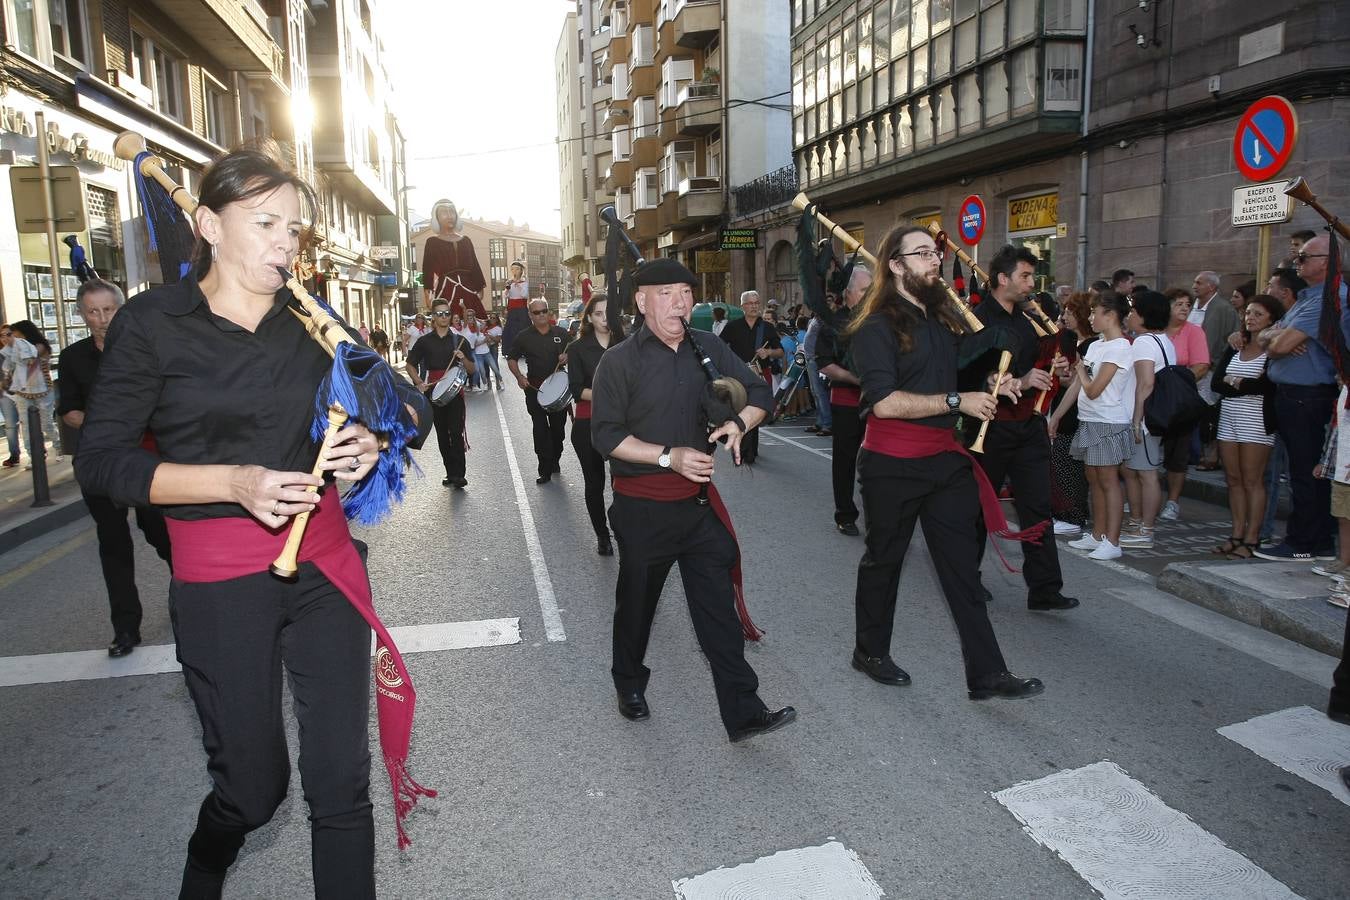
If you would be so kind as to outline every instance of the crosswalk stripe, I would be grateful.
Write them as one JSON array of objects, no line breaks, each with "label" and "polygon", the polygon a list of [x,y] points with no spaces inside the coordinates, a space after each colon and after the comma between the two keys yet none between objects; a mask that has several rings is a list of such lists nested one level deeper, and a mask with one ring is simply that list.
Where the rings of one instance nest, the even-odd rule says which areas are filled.
[{"label": "crosswalk stripe", "polygon": [[[40,684],[171,673],[180,671],[174,644],[140,646],[128,656],[115,659],[108,656],[105,650],[76,651],[0,658],[0,687]],[[395,627],[388,629],[402,655],[514,644],[521,642],[518,617]],[[372,635],[372,655],[375,649]]]},{"label": "crosswalk stripe", "polygon": [[722,867],[698,876],[672,881],[676,900],[724,900],[729,897],[738,900],[874,900],[886,895],[856,853],[837,841],[830,841],[824,845],[784,851],[730,868]]},{"label": "crosswalk stripe", "polygon": [[1350,792],[1340,778],[1337,770],[1350,764],[1350,728],[1329,719],[1324,713],[1306,706],[1300,706],[1256,717],[1244,722],[1216,729],[1219,734],[1237,743],[1282,769],[1326,790],[1343,803],[1350,806]]},{"label": "crosswalk stripe", "polygon": [[1169,806],[1112,762],[1104,761],[1013,786],[992,795],[1018,819],[1032,838],[1056,853],[1107,900],[1166,900],[1208,897],[1243,900],[1296,900],[1298,895],[1184,815]]}]

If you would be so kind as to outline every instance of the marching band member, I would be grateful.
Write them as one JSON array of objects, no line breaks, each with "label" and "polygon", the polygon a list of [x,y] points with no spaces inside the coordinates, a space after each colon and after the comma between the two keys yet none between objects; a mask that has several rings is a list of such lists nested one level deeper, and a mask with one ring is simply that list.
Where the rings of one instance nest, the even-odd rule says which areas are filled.
[{"label": "marching band member", "polygon": [[567,347],[568,372],[572,395],[576,401],[571,433],[571,442],[577,454],[585,482],[585,501],[589,517],[597,538],[597,553],[602,556],[613,556],[613,549],[604,509],[605,469],[604,457],[593,447],[591,435],[592,387],[594,376],[603,355],[613,346],[624,339],[621,323],[615,321],[616,329],[612,330],[608,318],[608,299],[605,293],[595,293],[584,306],[579,337]]},{"label": "marching band member", "polygon": [[[405,369],[418,390],[430,397],[434,386],[452,366],[461,366],[469,376],[475,372],[473,353],[468,341],[451,327],[451,305],[449,300],[441,298],[434,301],[432,309],[433,330],[419,338],[406,360]],[[464,393],[461,388],[447,404],[432,404],[431,409],[440,452],[447,473],[441,484],[458,489],[466,487],[466,411]]]}]

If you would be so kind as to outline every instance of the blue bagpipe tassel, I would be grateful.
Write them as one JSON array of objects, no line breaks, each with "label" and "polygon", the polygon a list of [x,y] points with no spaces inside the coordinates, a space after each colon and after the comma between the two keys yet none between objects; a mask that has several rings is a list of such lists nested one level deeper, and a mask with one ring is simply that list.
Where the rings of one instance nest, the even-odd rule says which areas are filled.
[{"label": "blue bagpipe tassel", "polygon": [[315,400],[315,416],[311,429],[311,438],[317,442],[322,440],[327,427],[327,410],[335,402],[348,412],[351,421],[364,424],[370,431],[387,435],[389,446],[380,452],[375,470],[345,494],[343,501],[344,514],[364,525],[373,525],[385,517],[395,503],[402,500],[404,492],[403,470],[414,463],[406,445],[417,433],[407,418],[403,402],[398,395],[394,372],[376,351],[359,343],[344,342],[338,346],[330,372],[319,385]]}]

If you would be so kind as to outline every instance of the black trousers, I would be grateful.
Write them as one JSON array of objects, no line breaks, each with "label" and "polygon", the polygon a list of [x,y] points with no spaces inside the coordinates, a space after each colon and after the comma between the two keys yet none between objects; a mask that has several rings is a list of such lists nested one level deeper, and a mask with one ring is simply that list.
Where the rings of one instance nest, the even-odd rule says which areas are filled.
[{"label": "black trousers", "polygon": [[975,524],[980,515],[977,489],[969,460],[954,451],[920,459],[899,459],[865,450],[858,457],[865,530],[866,549],[858,568],[855,604],[857,649],[870,658],[889,655],[901,571],[916,522],[921,522],[936,572],[959,634],[968,685],[985,675],[1006,671],[1006,666],[978,587],[979,551]]},{"label": "black trousers", "polygon": [[466,463],[464,433],[466,411],[464,396],[462,392],[448,404],[442,406],[432,405],[434,428],[437,436],[440,453],[445,467],[447,478],[454,479],[463,478],[466,471]]},{"label": "black trousers", "polygon": [[830,408],[832,423],[832,475],[836,524],[853,523],[858,519],[859,511],[854,499],[857,459],[863,436],[863,426],[856,406],[847,406],[831,403]]},{"label": "black trousers", "polygon": [[1340,662],[1333,675],[1333,685],[1330,692],[1328,710],[1343,715],[1350,715],[1350,613],[1346,618],[1346,625]]},{"label": "black trousers", "polygon": [[[117,504],[108,498],[81,493],[95,524],[99,547],[99,558],[108,595],[114,633],[137,635],[142,621],[142,608],[135,580],[134,549],[126,507]],[[167,563],[172,573],[170,542],[163,514],[155,507],[135,507],[135,517],[137,526],[159,557]]]},{"label": "black trousers", "polygon": [[575,418],[572,424],[570,440],[579,460],[584,479],[586,508],[594,531],[598,539],[607,539],[609,534],[604,503],[605,481],[605,459],[591,444],[590,418]]},{"label": "black trousers", "polygon": [[1334,547],[1337,527],[1330,513],[1331,481],[1313,477],[1312,472],[1318,463],[1338,391],[1335,385],[1311,386],[1277,385],[1275,404],[1278,432],[1285,445],[1288,456],[1292,506],[1286,529],[1285,542],[1298,551],[1318,553]]},{"label": "black trousers", "polygon": [[744,657],[744,639],[736,611],[731,573],[737,559],[736,543],[709,506],[698,506],[694,499],[667,502],[634,498],[616,493],[609,514],[619,552],[613,643],[612,677],[619,692],[645,691],[651,672],[643,663],[653,620],[668,572],[677,561],[695,633],[711,668],[722,722],[730,734],[766,708],[757,693],[758,677]]},{"label": "black trousers", "polygon": [[[991,421],[986,436],[983,454],[974,454],[997,491],[1006,477],[1010,480],[1015,499],[1014,504],[1019,525],[1024,528],[1050,519],[1052,514],[1050,481],[1052,472],[1050,445],[1045,419],[1038,415],[1023,421]],[[1039,546],[1023,542],[1023,574],[1030,600],[1053,598],[1061,592],[1063,583],[1054,533],[1048,533]],[[988,539],[982,517],[978,517],[980,553],[981,559]]]},{"label": "black trousers", "polygon": [[527,410],[532,417],[534,449],[538,460],[538,472],[541,478],[559,470],[559,466],[564,444],[566,416],[566,411],[548,412],[541,407],[537,400],[538,391],[533,388],[525,388]]},{"label": "black trousers", "polygon": [[370,628],[349,602],[311,563],[304,563],[295,584],[287,584],[265,572],[216,583],[173,583],[169,603],[179,658],[201,725],[213,789],[201,806],[191,841],[182,897],[213,896],[206,886],[233,864],[247,833],[268,822],[288,792],[290,767],[283,716],[282,677],[288,677],[300,734],[299,768],[311,825],[312,863],[316,898],[374,898],[374,825],[368,792],[370,756],[367,729],[371,677]]}]

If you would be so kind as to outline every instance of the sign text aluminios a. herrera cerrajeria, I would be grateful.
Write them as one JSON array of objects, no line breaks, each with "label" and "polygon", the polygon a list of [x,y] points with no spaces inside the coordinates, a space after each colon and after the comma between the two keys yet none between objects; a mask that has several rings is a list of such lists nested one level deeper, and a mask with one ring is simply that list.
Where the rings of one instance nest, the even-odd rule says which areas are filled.
[{"label": "sign text aluminios a. herrera cerrajeria", "polygon": [[756,229],[750,228],[721,229],[719,246],[719,250],[753,250],[758,248],[758,234]]}]

